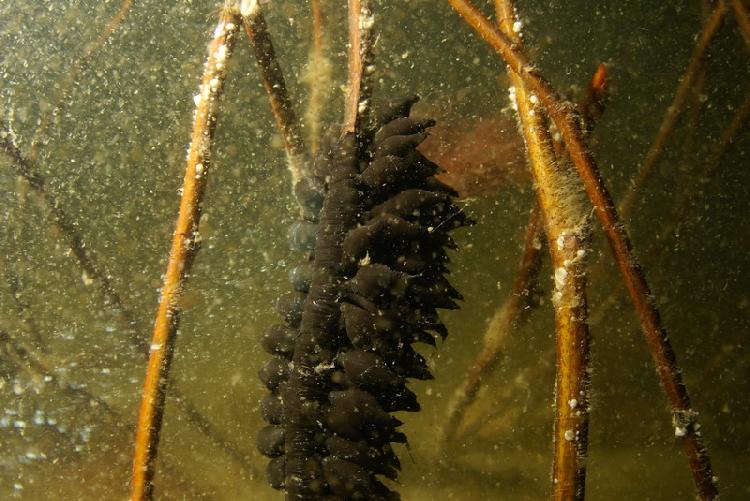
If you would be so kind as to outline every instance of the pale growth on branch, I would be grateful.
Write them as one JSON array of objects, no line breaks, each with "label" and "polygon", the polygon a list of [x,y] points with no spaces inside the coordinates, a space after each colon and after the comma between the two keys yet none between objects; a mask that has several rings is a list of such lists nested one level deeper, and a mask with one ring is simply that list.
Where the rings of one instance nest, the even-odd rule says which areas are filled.
[{"label": "pale growth on branch", "polygon": [[240,12],[243,17],[251,17],[257,15],[260,9],[258,0],[242,0],[240,7]]}]

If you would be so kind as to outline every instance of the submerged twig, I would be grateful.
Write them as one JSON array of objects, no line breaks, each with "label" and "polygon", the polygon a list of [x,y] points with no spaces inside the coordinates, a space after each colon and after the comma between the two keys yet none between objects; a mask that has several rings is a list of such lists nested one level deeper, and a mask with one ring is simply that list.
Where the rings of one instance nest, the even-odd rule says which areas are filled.
[{"label": "submerged twig", "polygon": [[660,157],[666,142],[671,134],[691,88],[698,74],[708,47],[714,35],[720,26],[726,12],[726,5],[724,0],[720,0],[709,17],[704,24],[702,31],[693,50],[691,58],[678,86],[673,99],[664,116],[654,140],[645,157],[641,166],[633,179],[629,190],[619,205],[619,212],[623,215],[630,212],[633,204],[639,193],[643,188],[646,180]]},{"label": "submerged twig", "polygon": [[[581,187],[568,163],[556,161],[546,118],[535,95],[528,92],[526,85],[517,73],[508,69],[512,85],[511,98],[517,111],[526,145],[530,168],[535,182],[537,199],[541,211],[554,273],[554,290],[552,298],[555,314],[557,356],[556,365],[553,483],[553,500],[583,500],[585,491],[585,470],[588,436],[590,338],[587,323],[585,258],[589,251],[589,227]],[[516,21],[512,0],[496,0],[496,8],[502,31],[512,40],[516,47],[521,47],[522,42],[513,26]]]},{"label": "submerged twig", "polygon": [[98,35],[95,40],[91,42],[84,48],[83,53],[75,62],[71,68],[66,78],[59,86],[56,101],[54,105],[48,113],[41,119],[40,124],[37,128],[32,137],[28,158],[35,159],[39,142],[46,132],[51,122],[60,115],[61,110],[70,96],[71,90],[81,72],[90,61],[95,51],[104,45],[117,28],[122,24],[132,4],[132,0],[123,0],[118,10]]},{"label": "submerged twig", "polygon": [[[510,296],[495,312],[484,334],[483,348],[468,371],[464,381],[456,390],[448,409],[446,424],[443,430],[444,441],[450,440],[463,426],[464,414],[477,395],[485,378],[497,365],[497,361],[505,348],[507,335],[517,327],[529,314],[533,305],[533,292],[537,287],[538,276],[541,265],[541,242],[543,235],[538,205],[535,204],[530,214],[523,246],[521,264],[517,271]],[[605,65],[601,64],[595,72],[579,105],[586,134],[590,134],[596,121],[603,112],[608,98],[608,76]],[[556,159],[563,158],[565,151],[559,141],[553,141]]]},{"label": "submerged twig", "polygon": [[535,284],[541,267],[542,247],[540,240],[542,229],[539,207],[535,204],[530,213],[526,229],[521,261],[508,299],[495,312],[484,333],[482,349],[469,369],[463,381],[456,390],[448,406],[446,422],[442,432],[444,444],[451,440],[460,426],[467,408],[474,400],[481,387],[484,378],[494,370],[502,353],[506,346],[509,333],[520,323],[529,310]]},{"label": "submerged twig", "polygon": [[168,373],[173,352],[179,314],[178,300],[201,240],[198,231],[202,200],[210,165],[212,140],[216,124],[218,103],[226,74],[226,65],[235,42],[235,35],[240,27],[242,20],[236,4],[230,3],[225,5],[208,50],[209,54],[205,64],[199,93],[195,97],[196,107],[191,142],[189,149],[178,215],[151,343],[148,364],[136,432],[131,493],[131,501],[150,499],[155,460],[163,412]]},{"label": "submerged twig", "polygon": [[244,0],[241,9],[244,29],[251,41],[260,72],[261,79],[266,90],[278,130],[283,140],[292,182],[292,189],[303,178],[309,177],[310,173],[299,123],[292,106],[281,67],[276,56],[271,37],[259,2],[255,0],[250,1]]},{"label": "submerged twig", "polygon": [[583,122],[583,131],[585,136],[589,136],[593,131],[594,124],[599,120],[605,109],[609,99],[610,85],[609,81],[610,77],[605,63],[601,63],[598,67],[588,84],[584,93],[578,104],[578,109]]},{"label": "submerged twig", "polygon": [[369,0],[348,0],[348,24],[349,42],[348,65],[348,77],[343,132],[344,133],[357,131],[359,127],[367,118],[370,105],[369,101],[372,89],[370,79],[365,77],[373,73],[372,56],[373,32],[374,19]]},{"label": "submerged twig", "polygon": [[127,325],[131,343],[136,348],[145,354],[146,348],[144,340],[139,338],[135,328],[135,320],[130,309],[125,304],[121,297],[114,288],[105,269],[98,264],[87,249],[73,219],[63,208],[56,196],[46,189],[45,180],[39,172],[33,160],[23,154],[16,143],[15,135],[9,124],[3,122],[0,132],[0,142],[7,155],[11,158],[14,169],[42,199],[51,214],[54,224],[67,241],[68,245],[83,271],[83,281],[94,280],[99,284],[100,290],[106,301],[118,311]]},{"label": "submerged twig", "polygon": [[313,22],[313,42],[303,80],[308,84],[310,92],[305,117],[308,141],[311,157],[318,151],[321,138],[321,116],[329,96],[329,90],[332,86],[332,64],[326,52],[328,44],[324,29],[324,17],[319,0],[310,0]]},{"label": "submerged twig", "polygon": [[482,38],[493,47],[515,73],[521,77],[530,92],[537,96],[560,132],[570,155],[605,233],[636,310],[662,385],[672,408],[676,433],[682,440],[697,490],[701,499],[715,499],[719,494],[707,449],[704,445],[697,421],[697,414],[692,408],[689,397],[670,342],[662,323],[655,301],[641,268],[636,264],[630,239],[620,219],[610,194],[604,185],[593,157],[584,144],[582,132],[570,104],[563,102],[552,87],[506,36],[501,33],[467,0],[447,0],[451,5]]}]

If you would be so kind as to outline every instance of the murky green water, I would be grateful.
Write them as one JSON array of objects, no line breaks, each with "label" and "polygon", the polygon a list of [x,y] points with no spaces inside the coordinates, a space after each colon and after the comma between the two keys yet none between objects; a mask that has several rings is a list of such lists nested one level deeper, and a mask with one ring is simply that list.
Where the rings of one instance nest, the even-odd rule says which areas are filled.
[{"label": "murky green water", "polygon": [[[183,403],[168,398],[156,482],[158,499],[280,499],[264,482],[265,460],[255,451],[255,432],[262,426],[257,402],[266,392],[255,375],[266,358],[257,342],[264,327],[277,320],[271,301],[288,288],[285,269],[299,258],[286,247],[286,228],[296,217],[284,156],[245,35],[238,40],[223,100],[201,231],[203,244],[189,279],[171,379]],[[135,351],[120,311],[105,302],[98,281],[86,277],[43,199],[18,175],[12,158],[2,151],[0,161],[2,277],[0,281],[0,497],[4,499],[121,499],[127,497],[133,432],[146,360]],[[193,105],[208,38],[216,22],[217,6],[196,1],[166,2],[136,1],[121,27],[83,65],[60,112],[41,139],[33,165],[127,308],[138,340],[149,338],[176,213]],[[691,94],[653,176],[627,223],[659,304],[710,447],[724,500],[747,498],[750,368],[748,349],[748,181],[749,127],[742,126],[719,159],[713,178],[696,184],[724,129],[750,91],[750,52],[730,9],[707,53],[699,89]],[[436,352],[428,351],[436,380],[412,384],[424,408],[419,414],[401,416],[411,446],[398,449],[404,467],[399,486],[403,499],[544,499],[550,490],[554,333],[549,299],[532,312],[530,321],[512,334],[507,351],[470,414],[472,424],[461,441],[441,451],[437,440],[449,398],[478,353],[485,324],[511,291],[532,194],[530,182],[519,176],[465,203],[478,224],[455,234],[461,249],[453,255],[452,281],[466,296],[461,310],[443,315],[452,333]],[[648,149],[690,57],[703,16],[699,0],[567,2],[518,2],[530,55],[561,93],[575,95],[602,61],[610,64],[612,97],[594,134],[592,146],[609,190],[620,200]],[[589,293],[593,320],[593,386],[587,488],[588,499],[690,499],[694,495],[690,475],[639,328],[604,241],[597,230]],[[504,64],[474,36],[444,1],[376,2],[378,99],[413,92],[422,96],[420,111],[453,121],[456,133],[480,117],[499,116],[508,103]],[[73,66],[119,7],[120,1],[0,1],[0,97],[4,116],[26,156],[40,121],[55,104]],[[298,111],[304,112],[309,91],[304,78],[311,37],[311,18],[306,0],[275,0],[266,6],[268,23]],[[324,0],[333,74],[329,103],[319,119],[329,125],[341,117],[345,61],[345,9]],[[675,232],[661,236],[684,189],[696,193]],[[546,266],[540,283],[545,299],[553,282]]]}]

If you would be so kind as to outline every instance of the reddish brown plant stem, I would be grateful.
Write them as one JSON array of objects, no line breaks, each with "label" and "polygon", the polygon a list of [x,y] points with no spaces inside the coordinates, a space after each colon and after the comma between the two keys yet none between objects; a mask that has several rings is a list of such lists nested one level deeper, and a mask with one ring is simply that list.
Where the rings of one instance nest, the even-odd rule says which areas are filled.
[{"label": "reddish brown plant stem", "polygon": [[370,107],[369,101],[372,90],[367,76],[373,72],[371,59],[372,39],[372,29],[374,21],[370,0],[348,0],[348,28],[349,38],[347,90],[344,117],[344,124],[342,133],[355,132],[366,118]]},{"label": "reddish brown plant stem", "polygon": [[585,136],[589,136],[593,130],[593,126],[598,120],[604,111],[609,97],[609,75],[605,64],[601,62],[590,81],[583,96],[578,104],[578,109],[583,121],[583,131]]},{"label": "reddish brown plant stem", "polygon": [[156,455],[164,407],[165,394],[179,316],[178,300],[198,248],[199,238],[198,229],[203,195],[210,166],[212,139],[216,124],[218,103],[226,73],[226,64],[230,56],[242,20],[235,4],[226,4],[209,47],[209,55],[205,65],[199,94],[195,98],[196,106],[193,129],[183,184],[179,210],[152,338],[136,433],[131,486],[131,501],[143,501],[151,498]]},{"label": "reddish brown plant stem", "polygon": [[319,0],[311,0],[311,8],[313,19],[313,42],[314,50],[318,53],[322,53],[324,46],[323,23],[323,16]]},{"label": "reddish brown plant stem", "polygon": [[326,54],[326,39],[324,29],[324,17],[319,0],[311,0],[311,7],[313,22],[313,43],[308,63],[308,73],[307,78],[310,89],[310,95],[308,101],[308,106],[305,114],[308,131],[308,140],[311,156],[315,155],[319,148],[321,131],[320,120],[327,96],[331,77],[330,72],[331,66]]},{"label": "reddish brown plant stem", "polygon": [[538,97],[560,132],[570,155],[605,233],[636,310],[662,385],[672,408],[675,428],[683,443],[698,494],[703,500],[714,499],[718,496],[718,490],[711,466],[710,458],[697,427],[697,413],[692,410],[689,397],[679,369],[676,364],[675,355],[642,270],[636,263],[629,237],[618,215],[611,197],[603,183],[597,166],[592,156],[584,144],[578,121],[570,104],[562,101],[551,86],[508,38],[501,33],[468,0],[447,0],[450,4],[481,37],[496,50],[514,72],[522,78],[528,89]]},{"label": "reddish brown plant stem", "polygon": [[542,249],[541,241],[542,229],[539,207],[535,204],[530,213],[526,229],[521,261],[509,298],[494,314],[484,334],[482,349],[467,373],[464,380],[455,392],[448,408],[446,424],[443,430],[443,439],[446,443],[454,437],[468,406],[474,401],[485,377],[493,371],[507,343],[508,334],[522,321],[528,311],[534,288],[541,267]]},{"label": "reddish brown plant stem", "polygon": [[[555,157],[546,117],[533,94],[529,93],[525,83],[516,72],[509,69],[512,91],[527,149],[527,153],[546,235],[554,274],[554,290],[552,298],[555,315],[556,345],[556,367],[553,478],[552,499],[559,501],[580,500],[584,499],[588,434],[590,337],[587,324],[585,256],[589,253],[589,229],[580,189],[572,179],[574,175],[567,162],[558,162]],[[514,27],[516,19],[512,0],[496,0],[495,4],[501,30],[519,49],[523,42]]]},{"label": "reddish brown plant stem", "polygon": [[[475,399],[486,377],[494,370],[507,342],[507,337],[530,313],[532,306],[531,301],[533,292],[536,288],[541,261],[541,240],[545,238],[543,234],[538,205],[535,204],[531,212],[522,253],[521,265],[518,269],[510,297],[497,309],[484,333],[482,349],[467,373],[465,379],[455,392],[452,401],[449,405],[446,422],[443,432],[444,443],[458,437],[459,430],[465,429],[465,419],[467,410]],[[590,134],[596,121],[603,112],[608,98],[609,77],[605,65],[601,64],[595,72],[579,105],[587,135]],[[565,156],[564,148],[559,141],[553,141],[555,157],[559,159]],[[501,12],[498,16],[502,24],[505,19]]]},{"label": "reddish brown plant stem", "polygon": [[619,211],[623,216],[632,211],[632,206],[643,188],[648,177],[657,163],[663,151],[664,147],[674,128],[680,113],[697,77],[709,45],[724,18],[726,7],[724,0],[720,0],[704,24],[702,31],[693,50],[690,61],[679,83],[671,104],[667,109],[654,140],[645,157],[641,166],[632,181],[629,190],[619,205]]},{"label": "reddish brown plant stem", "polygon": [[292,177],[292,187],[296,186],[299,180],[310,176],[305,149],[299,122],[293,109],[281,67],[276,56],[273,44],[259,2],[244,2],[242,12],[244,29],[250,39],[259,68],[261,79],[268,95],[270,106],[276,122],[277,128],[283,140],[290,172]]}]

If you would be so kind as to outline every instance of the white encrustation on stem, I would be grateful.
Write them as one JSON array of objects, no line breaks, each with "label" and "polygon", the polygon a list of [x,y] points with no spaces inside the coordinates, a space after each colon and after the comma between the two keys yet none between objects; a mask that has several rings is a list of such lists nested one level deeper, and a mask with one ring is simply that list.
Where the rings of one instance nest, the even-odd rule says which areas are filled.
[{"label": "white encrustation on stem", "polygon": [[368,78],[374,73],[374,66],[372,62],[372,57],[374,18],[370,0],[348,0],[348,23],[349,37],[348,76],[343,133],[356,132],[361,124],[365,122],[371,108],[372,79]]},{"label": "white encrustation on stem", "polygon": [[211,163],[211,146],[217,119],[218,104],[227,70],[227,62],[231,54],[242,21],[236,1],[225,4],[208,49],[208,57],[204,65],[202,80],[198,94],[194,96],[195,109],[191,142],[188,149],[186,166],[178,215],[150,346],[148,363],[136,431],[131,484],[131,501],[142,501],[151,499],[156,456],[164,407],[169,370],[172,357],[179,316],[179,297],[185,286],[185,280],[198,249],[200,237],[198,230],[203,196]]},{"label": "white encrustation on stem", "polygon": [[[636,261],[629,235],[615,206],[613,199],[604,184],[596,161],[584,142],[584,134],[572,105],[562,100],[555,90],[507,35],[501,32],[468,0],[447,0],[454,9],[496,52],[523,81],[529,91],[536,95],[560,134],[597,217],[601,224],[637,314],[661,384],[674,414],[691,410],[691,401],[674,353],[671,342],[663,325],[657,305],[643,271]],[[718,497],[717,481],[712,469],[710,457],[698,426],[693,426],[681,439],[689,464],[698,495],[703,500],[712,500]]]},{"label": "white encrustation on stem", "polygon": [[[527,150],[527,154],[549,248],[553,271],[554,288],[552,298],[555,316],[556,340],[556,371],[552,500],[560,501],[583,500],[585,492],[585,469],[588,441],[590,336],[587,321],[586,280],[585,258],[590,252],[590,228],[586,201],[581,184],[570,164],[556,159],[545,112],[539,105],[539,98],[529,91],[525,83],[518,74],[509,68],[509,76],[514,89],[513,96]],[[512,0],[496,0],[496,7],[501,31],[519,48],[522,44],[521,35]]]},{"label": "white encrustation on stem", "polygon": [[261,7],[257,0],[243,0],[240,7],[244,29],[250,39],[259,69],[260,76],[268,97],[277,128],[282,139],[287,157],[287,163],[291,178],[292,191],[299,181],[311,176],[308,158],[302,137],[301,127],[293,109],[282,70],[277,58]]}]

